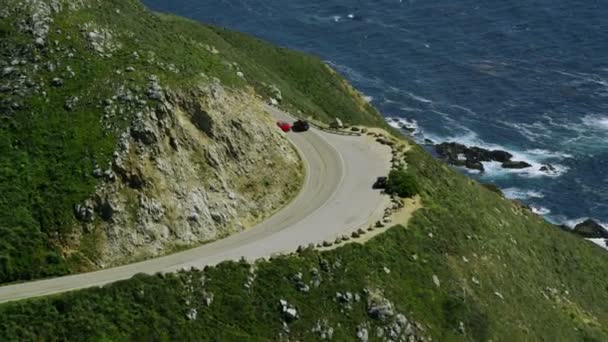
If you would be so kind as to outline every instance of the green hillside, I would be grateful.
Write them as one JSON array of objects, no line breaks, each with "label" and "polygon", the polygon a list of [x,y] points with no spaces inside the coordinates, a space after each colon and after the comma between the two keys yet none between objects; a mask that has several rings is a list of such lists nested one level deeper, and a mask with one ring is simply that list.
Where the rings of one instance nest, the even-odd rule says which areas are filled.
[{"label": "green hillside", "polygon": [[[203,340],[224,341],[315,341],[330,337],[336,341],[402,341],[411,336],[415,340],[458,341],[608,341],[608,253],[589,242],[554,227],[526,209],[462,175],[432,157],[416,145],[407,155],[407,165],[423,204],[408,223],[402,222],[363,245],[352,243],[328,252],[311,250],[258,263],[228,262],[210,268],[168,275],[140,276],[104,287],[0,305],[0,340],[185,341]],[[201,25],[174,17],[148,13],[136,1],[97,1],[88,9],[60,13],[54,22],[62,33],[51,33],[50,41],[64,39],[71,32],[70,46],[77,50],[78,62],[72,65],[80,77],[60,88],[48,88],[48,103],[38,93],[22,98],[22,108],[5,109],[15,98],[1,92],[0,181],[0,234],[0,280],[5,282],[70,272],[74,261],[61,258],[55,238],[73,225],[72,207],[93,190],[96,181],[90,176],[94,160],[108,159],[117,138],[98,123],[103,114],[97,105],[106,90],[135,78],[133,88],[151,72],[171,81],[169,86],[182,89],[213,76],[231,87],[251,87],[263,96],[273,96],[268,84],[280,86],[285,107],[326,121],[336,115],[355,124],[382,125],[378,112],[369,106],[337,75],[313,57],[277,48],[245,35]],[[102,59],[84,48],[77,25],[93,20],[114,29],[129,49]],[[2,61],[8,60],[32,38],[15,30],[16,16],[0,19]],[[67,112],[63,99],[74,91],[85,100],[83,106]],[[60,62],[65,56],[33,48],[34,54]],[[128,75],[116,75],[114,70],[130,64],[136,70]],[[141,57],[154,50],[154,64],[144,57],[132,60],[135,49]],[[48,85],[57,74],[49,72],[42,76]],[[222,61],[236,62],[244,77],[237,76],[235,66]],[[172,63],[180,73],[170,71]]]},{"label": "green hillside", "polygon": [[[394,314],[401,313],[411,322],[417,322],[424,330],[421,334],[434,340],[505,341],[605,341],[608,337],[608,257],[604,251],[572,234],[557,229],[530,212],[488,190],[430,157],[426,152],[417,148],[408,155],[408,162],[418,182],[425,207],[417,212],[406,228],[398,225],[364,245],[352,244],[328,252],[304,251],[300,254],[278,258],[252,266],[246,263],[227,262],[213,268],[163,276],[140,276],[99,289],[91,289],[62,295],[0,305],[0,336],[16,340],[70,338],[77,340],[274,340],[286,335],[279,300],[284,299],[298,310],[299,318],[288,324],[290,338],[308,341],[320,339],[319,333],[313,331],[319,321],[323,328],[332,327],[334,340],[355,340],[358,325],[367,327],[371,340],[375,340],[378,327],[384,331],[394,324],[394,316],[383,321],[370,316],[368,300],[377,291],[392,303]],[[348,292],[361,299],[347,302],[337,298],[337,294]],[[310,287],[309,292],[301,292],[297,274],[302,273],[302,282]],[[196,319],[187,318],[196,310]]]},{"label": "green hillside", "polygon": [[[271,84],[282,90],[283,106],[303,116],[326,120],[336,114],[353,123],[379,125],[383,122],[378,112],[361,99],[346,82],[315,57],[276,47],[245,35],[202,25],[179,18],[149,12],[137,1],[28,1],[0,0],[0,70],[2,74],[0,97],[0,234],[0,283],[66,274],[81,270],[81,252],[64,250],[70,243],[75,225],[74,206],[90,196],[99,182],[93,175],[96,165],[107,165],[116,147],[118,137],[143,106],[154,106],[157,101],[146,96],[151,75],[163,81],[163,86],[176,91],[217,79],[224,85],[237,89],[253,88],[263,98],[274,94]],[[111,102],[123,105],[124,111],[110,117],[105,116],[104,106]],[[45,36],[41,44],[35,43],[38,36]],[[136,101],[121,100],[132,96]]]}]

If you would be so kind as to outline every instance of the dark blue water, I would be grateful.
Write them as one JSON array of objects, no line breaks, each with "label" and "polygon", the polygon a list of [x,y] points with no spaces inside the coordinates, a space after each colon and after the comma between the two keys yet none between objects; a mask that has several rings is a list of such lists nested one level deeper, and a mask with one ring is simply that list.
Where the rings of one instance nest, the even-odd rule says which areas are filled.
[{"label": "dark blue water", "polygon": [[[519,198],[530,204],[550,220],[557,222],[592,217],[608,223],[608,2],[591,0],[489,0],[485,1],[459,0],[368,0],[364,1],[314,0],[231,0],[209,1],[181,0],[144,0],[154,10],[174,13],[256,35],[274,43],[316,54],[331,64],[372,100],[387,117],[415,119],[417,140],[456,141],[473,145],[506,149],[535,166],[524,172],[506,172],[489,164],[487,174],[471,176],[500,185],[510,197]],[[549,176],[537,170],[545,162],[557,167],[559,173]]]}]

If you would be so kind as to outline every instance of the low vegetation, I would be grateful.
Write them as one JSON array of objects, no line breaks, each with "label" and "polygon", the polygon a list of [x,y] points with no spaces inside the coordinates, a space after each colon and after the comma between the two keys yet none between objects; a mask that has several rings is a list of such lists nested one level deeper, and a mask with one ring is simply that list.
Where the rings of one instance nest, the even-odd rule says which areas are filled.
[{"label": "low vegetation", "polygon": [[404,170],[392,170],[389,174],[387,181],[386,192],[389,194],[396,194],[403,198],[410,197],[416,195],[418,191],[416,181],[412,174]]}]

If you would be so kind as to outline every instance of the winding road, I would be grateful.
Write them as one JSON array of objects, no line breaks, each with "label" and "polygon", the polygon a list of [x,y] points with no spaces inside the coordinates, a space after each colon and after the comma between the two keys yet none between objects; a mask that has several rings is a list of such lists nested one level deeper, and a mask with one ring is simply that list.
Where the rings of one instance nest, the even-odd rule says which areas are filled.
[{"label": "winding road", "polygon": [[[381,217],[386,197],[371,189],[371,185],[377,176],[386,174],[390,167],[390,148],[373,142],[370,137],[342,136],[328,133],[312,128],[307,132],[285,134],[301,154],[306,170],[306,177],[302,190],[293,201],[265,221],[247,230],[217,241],[195,248],[174,254],[118,267],[92,272],[5,286],[0,287],[0,303],[103,285],[128,278],[139,273],[154,274],[160,272],[170,272],[189,267],[203,268],[208,265],[214,265],[226,260],[236,260],[244,257],[249,260],[295,251],[298,246],[321,242],[360,228]],[[276,119],[293,120],[288,115],[270,106],[268,110]]]}]

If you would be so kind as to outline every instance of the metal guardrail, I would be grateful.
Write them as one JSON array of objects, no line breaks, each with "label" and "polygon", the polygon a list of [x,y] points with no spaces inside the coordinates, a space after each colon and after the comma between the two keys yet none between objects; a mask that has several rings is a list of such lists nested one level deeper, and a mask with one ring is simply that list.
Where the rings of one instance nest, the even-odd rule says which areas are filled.
[{"label": "metal guardrail", "polygon": [[[358,132],[350,131],[346,131],[335,129],[328,128],[320,126],[317,124],[308,120],[307,119],[308,124],[324,132],[338,135],[351,136],[362,136],[362,133]],[[291,113],[284,111],[287,114],[293,118],[297,120],[298,120],[302,119],[298,117]],[[280,108],[270,104],[266,105],[272,106],[278,109],[280,109]]]},{"label": "metal guardrail", "polygon": [[333,134],[349,136],[359,136],[363,135],[359,132],[349,131],[338,130],[338,129],[325,128],[309,122],[309,124],[322,131]]}]

